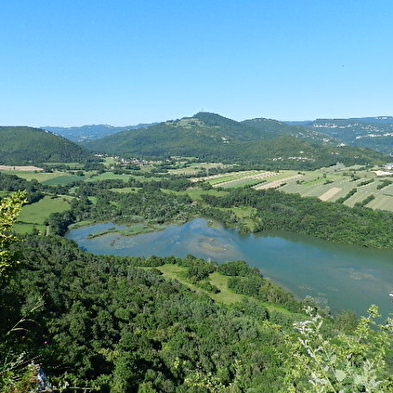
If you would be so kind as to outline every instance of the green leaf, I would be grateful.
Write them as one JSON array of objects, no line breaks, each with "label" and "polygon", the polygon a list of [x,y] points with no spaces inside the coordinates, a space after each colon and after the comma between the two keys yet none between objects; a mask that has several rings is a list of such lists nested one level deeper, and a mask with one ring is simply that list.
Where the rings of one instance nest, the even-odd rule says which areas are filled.
[{"label": "green leaf", "polygon": [[347,376],[345,372],[342,370],[339,369],[335,371],[335,378],[336,378],[338,382],[342,382],[345,378]]}]

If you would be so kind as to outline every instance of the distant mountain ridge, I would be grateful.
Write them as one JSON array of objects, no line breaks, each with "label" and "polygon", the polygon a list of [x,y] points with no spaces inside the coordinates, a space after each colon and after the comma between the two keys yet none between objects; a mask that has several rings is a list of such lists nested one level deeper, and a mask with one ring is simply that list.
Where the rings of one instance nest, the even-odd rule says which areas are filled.
[{"label": "distant mountain ridge", "polygon": [[[45,130],[29,127],[0,127],[0,163],[10,165],[50,162],[68,162],[85,160],[89,155],[88,151],[128,157],[138,157],[160,159],[170,156],[191,156],[206,161],[221,162],[263,166],[267,168],[288,169],[309,169],[332,165],[339,162],[349,165],[356,164],[369,164],[386,162],[389,158],[373,150],[350,146],[353,142],[355,124],[359,133],[355,138],[358,144],[360,140],[381,139],[381,135],[374,137],[369,133],[371,123],[346,120],[328,120],[323,119],[308,123],[308,127],[261,118],[239,122],[214,113],[200,112],[193,116],[152,124],[140,124],[136,126],[116,127],[105,125],[94,125],[78,127],[49,127]],[[388,128],[393,127],[393,117],[380,117],[373,120],[375,126]],[[71,134],[76,139],[83,139],[78,144],[58,134]],[[393,142],[389,132],[385,132],[384,137]],[[335,139],[337,133],[340,138]]]},{"label": "distant mountain ridge", "polygon": [[0,127],[0,164],[9,165],[15,165],[36,164],[48,162],[79,162],[84,160],[91,156],[89,152],[71,141],[49,131],[30,127]]},{"label": "distant mountain ridge", "polygon": [[141,129],[123,131],[91,142],[81,143],[81,145],[97,153],[117,154],[130,157],[163,158],[170,156],[188,156],[197,157],[203,160],[250,164],[255,163],[278,168],[311,168],[334,164],[338,161],[351,165],[355,163],[363,164],[382,160],[382,155],[370,150],[349,147],[340,142],[309,128],[294,126],[267,119],[257,119],[240,122],[212,113],[200,112],[193,116],[175,120],[171,120]]},{"label": "distant mountain ridge", "polygon": [[281,135],[282,136],[290,136],[304,139],[314,143],[326,144],[329,143],[336,143],[327,135],[305,127],[300,125],[293,124],[289,124],[274,120],[263,118],[256,118],[254,119],[246,120],[242,122],[255,128],[261,129],[267,132],[271,133],[275,136]]},{"label": "distant mountain ridge", "polygon": [[122,131],[147,127],[157,123],[150,123],[148,124],[140,124],[132,126],[123,126],[123,127],[107,125],[107,124],[90,125],[67,127],[45,126],[41,128],[52,132],[62,136],[74,142],[80,142],[93,140]]},{"label": "distant mountain ridge", "polygon": [[306,127],[310,129],[316,130],[329,136],[340,140],[349,145],[369,148],[385,154],[393,155],[393,116],[379,116],[375,117],[354,118],[344,119],[317,119],[313,121],[285,122],[290,125],[296,125]]}]

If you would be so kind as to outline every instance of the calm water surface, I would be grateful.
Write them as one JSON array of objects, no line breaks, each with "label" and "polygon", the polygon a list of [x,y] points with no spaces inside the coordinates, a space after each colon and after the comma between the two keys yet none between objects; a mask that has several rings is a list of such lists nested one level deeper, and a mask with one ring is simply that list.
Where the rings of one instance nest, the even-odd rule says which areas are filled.
[{"label": "calm water surface", "polygon": [[393,311],[393,305],[388,294],[393,290],[393,251],[364,249],[357,247],[334,244],[309,237],[279,232],[275,233],[271,232],[260,235],[241,235],[235,230],[226,229],[222,227],[209,227],[205,219],[196,219],[182,226],[170,225],[163,231],[129,237],[113,233],[89,239],[88,234],[100,232],[116,226],[112,223],[100,224],[80,228],[70,231],[66,237],[77,242],[79,246],[95,254],[111,254],[125,256],[172,256],[183,257],[189,254],[219,262],[241,259],[246,261],[251,265],[259,268],[264,276],[268,277],[300,298],[310,295],[317,299],[320,304],[329,306],[333,312],[349,308],[364,316],[370,304],[377,304],[384,316]]}]

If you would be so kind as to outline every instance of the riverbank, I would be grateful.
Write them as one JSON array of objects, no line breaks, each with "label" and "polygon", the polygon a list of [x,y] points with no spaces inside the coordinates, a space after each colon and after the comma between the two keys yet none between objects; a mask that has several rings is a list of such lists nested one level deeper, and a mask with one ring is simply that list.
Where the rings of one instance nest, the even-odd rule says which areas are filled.
[{"label": "riverbank", "polygon": [[300,298],[311,296],[322,306],[328,306],[334,313],[343,310],[354,310],[360,315],[364,315],[371,304],[380,306],[382,313],[387,316],[393,309],[389,295],[392,289],[393,265],[393,252],[389,250],[379,250],[331,243],[302,235],[277,232],[269,232],[257,235],[242,235],[236,230],[223,227],[210,227],[205,219],[196,219],[180,226],[171,225],[160,231],[131,236],[124,236],[112,233],[88,239],[90,233],[103,232],[114,226],[114,223],[100,224],[71,231],[66,236],[77,242],[80,247],[95,254],[111,254],[115,255],[148,257],[152,255],[184,257],[189,254],[205,259],[210,259],[219,263],[236,260],[245,260],[250,266],[259,268],[263,275]]}]

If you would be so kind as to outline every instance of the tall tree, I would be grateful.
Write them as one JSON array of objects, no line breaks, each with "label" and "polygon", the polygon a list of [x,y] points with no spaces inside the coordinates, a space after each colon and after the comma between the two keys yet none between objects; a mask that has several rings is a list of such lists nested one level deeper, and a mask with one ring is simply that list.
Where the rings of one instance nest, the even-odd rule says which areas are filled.
[{"label": "tall tree", "polygon": [[16,237],[12,232],[12,227],[23,205],[26,201],[26,193],[19,191],[0,201],[0,283],[4,281],[8,276],[10,272],[17,262],[14,257],[13,253],[10,249],[11,244],[16,241]]}]

